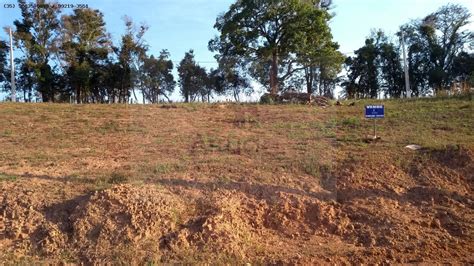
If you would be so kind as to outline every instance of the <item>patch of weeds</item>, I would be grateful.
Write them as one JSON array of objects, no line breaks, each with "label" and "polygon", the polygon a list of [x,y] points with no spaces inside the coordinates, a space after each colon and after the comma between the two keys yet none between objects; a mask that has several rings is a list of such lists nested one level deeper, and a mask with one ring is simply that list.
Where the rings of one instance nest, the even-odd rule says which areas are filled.
[{"label": "patch of weeds", "polygon": [[112,132],[118,132],[120,129],[119,124],[115,121],[108,121],[103,124],[103,125],[99,127],[98,131],[103,134],[109,133]]},{"label": "patch of weeds", "polygon": [[257,139],[245,138],[239,137],[229,136],[226,143],[221,150],[221,151],[228,152],[232,154],[253,153],[258,153],[261,147],[261,140]]},{"label": "patch of weeds", "polygon": [[18,177],[16,176],[3,173],[0,173],[0,181],[16,181]]},{"label": "patch of weeds", "polygon": [[318,179],[318,181],[322,187],[328,190],[332,190],[335,189],[335,180],[333,176],[333,165],[328,163],[322,162],[315,156],[311,156],[311,155],[302,160],[300,168],[306,174]]},{"label": "patch of weeds", "polygon": [[309,122],[308,125],[310,129],[317,129],[321,130],[324,126],[323,123],[322,123],[318,121],[311,121],[313,122]]},{"label": "patch of weeds", "polygon": [[221,175],[218,177],[217,184],[222,185],[229,184],[232,180],[229,176],[223,175]]},{"label": "patch of weeds", "polygon": [[256,127],[260,127],[260,123],[256,118],[251,115],[247,113],[244,113],[243,116],[236,117],[234,120],[234,124],[235,124],[240,127],[244,126],[255,125]]},{"label": "patch of weeds", "polygon": [[119,184],[126,183],[130,180],[129,179],[130,176],[124,173],[120,172],[113,172],[110,177],[107,181],[108,184]]},{"label": "patch of weeds", "polygon": [[452,131],[455,129],[451,127],[446,125],[436,125],[432,126],[433,131],[434,130],[447,131]]},{"label": "patch of weeds", "polygon": [[308,125],[302,122],[277,122],[273,124],[273,127],[280,129],[307,129],[308,127]]},{"label": "patch of weeds", "polygon": [[47,122],[51,119],[48,118],[51,118],[43,114],[42,114],[40,115],[39,115],[35,121],[38,122]]},{"label": "patch of weeds", "polygon": [[349,127],[354,128],[360,125],[360,121],[359,118],[355,117],[351,117],[349,118],[345,118],[341,121],[341,125],[346,126],[344,127]]},{"label": "patch of weeds", "polygon": [[86,178],[83,178],[77,174],[73,174],[66,176],[65,179],[70,182],[74,183],[78,183],[87,184],[94,183],[94,180]]},{"label": "patch of weeds", "polygon": [[72,251],[68,250],[63,250],[60,254],[61,261],[64,262],[74,264],[78,264],[79,261],[77,259]]},{"label": "patch of weeds", "polygon": [[0,136],[3,137],[9,137],[13,135],[12,131],[7,129],[5,129],[1,134]]},{"label": "patch of weeds", "polygon": [[171,211],[171,221],[175,224],[179,225],[185,223],[185,219],[181,211],[175,208],[173,208],[169,211]]},{"label": "patch of weeds", "polygon": [[185,170],[185,167],[182,165],[174,163],[164,163],[162,164],[158,164],[154,167],[153,172],[153,173],[157,175],[161,175],[168,174],[174,172]]},{"label": "patch of weeds", "polygon": [[319,167],[320,183],[323,188],[330,191],[334,191],[338,188],[336,188],[336,183],[337,179],[334,175],[334,170],[332,165],[322,163]]},{"label": "patch of weeds", "polygon": [[328,138],[335,138],[336,136],[336,130],[337,120],[333,118],[324,123],[324,124],[321,128],[321,130],[324,136]]},{"label": "patch of weeds", "polygon": [[314,177],[319,178],[321,177],[320,172],[320,168],[319,161],[316,157],[312,156],[309,156],[304,159],[302,163],[302,169],[305,173]]},{"label": "patch of weeds", "polygon": [[51,160],[51,159],[47,154],[41,153],[37,153],[28,157],[28,159],[32,166],[38,167],[43,165],[42,164],[46,162]]},{"label": "patch of weeds", "polygon": [[126,132],[132,132],[141,133],[145,133],[146,131],[144,126],[142,125],[134,124],[127,126]]},{"label": "patch of weeds", "polygon": [[313,132],[309,130],[297,129],[292,129],[294,130],[289,130],[287,131],[287,135],[288,139],[295,140],[310,139],[313,134]]},{"label": "patch of weeds", "polygon": [[364,146],[364,143],[361,138],[354,134],[345,134],[341,136],[339,136],[335,139],[340,142],[349,143],[360,146]]}]

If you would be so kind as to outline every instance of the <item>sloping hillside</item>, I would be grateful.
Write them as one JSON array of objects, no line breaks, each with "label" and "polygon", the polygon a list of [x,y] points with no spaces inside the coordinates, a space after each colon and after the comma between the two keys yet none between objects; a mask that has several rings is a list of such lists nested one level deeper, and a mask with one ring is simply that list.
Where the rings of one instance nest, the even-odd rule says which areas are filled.
[{"label": "sloping hillside", "polygon": [[[175,106],[22,104],[0,104],[0,262],[80,262],[143,263],[147,262],[278,263],[328,263],[447,262],[474,263],[474,195],[473,191],[474,155],[474,110],[471,97],[446,99],[397,100],[385,101],[386,118],[377,121],[377,130],[382,139],[375,142],[366,141],[366,135],[371,134],[373,123],[363,118],[364,105],[379,102],[364,101],[325,108],[299,105],[179,104]],[[404,148],[409,144],[419,144],[423,149],[415,151]]]}]

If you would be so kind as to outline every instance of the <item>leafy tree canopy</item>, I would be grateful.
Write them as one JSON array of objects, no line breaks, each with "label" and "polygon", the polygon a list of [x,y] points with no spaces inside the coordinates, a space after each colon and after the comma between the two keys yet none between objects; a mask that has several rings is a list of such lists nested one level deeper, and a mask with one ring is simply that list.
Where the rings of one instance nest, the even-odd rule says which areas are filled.
[{"label": "leafy tree canopy", "polygon": [[[226,13],[219,16],[214,26],[221,35],[210,41],[209,46],[210,50],[219,52],[219,57],[239,56],[255,67],[260,67],[266,70],[269,78],[270,92],[276,94],[279,90],[279,84],[301,68],[294,67],[298,62],[298,58],[312,53],[313,49],[317,49],[331,42],[331,36],[328,24],[331,16],[326,8],[322,8],[320,0],[271,0],[267,1],[245,0],[237,0]],[[253,71],[253,76],[258,78],[259,72]],[[255,62],[266,66],[255,66]]]}]

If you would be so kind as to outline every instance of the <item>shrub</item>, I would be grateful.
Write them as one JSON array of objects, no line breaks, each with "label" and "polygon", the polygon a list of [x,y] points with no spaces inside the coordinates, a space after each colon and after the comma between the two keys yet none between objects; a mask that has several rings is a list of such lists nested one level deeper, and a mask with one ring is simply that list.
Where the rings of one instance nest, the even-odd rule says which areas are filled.
[{"label": "shrub", "polygon": [[262,95],[260,99],[260,103],[263,104],[273,104],[278,102],[279,100],[279,96],[275,94],[271,94],[267,93],[263,95]]}]

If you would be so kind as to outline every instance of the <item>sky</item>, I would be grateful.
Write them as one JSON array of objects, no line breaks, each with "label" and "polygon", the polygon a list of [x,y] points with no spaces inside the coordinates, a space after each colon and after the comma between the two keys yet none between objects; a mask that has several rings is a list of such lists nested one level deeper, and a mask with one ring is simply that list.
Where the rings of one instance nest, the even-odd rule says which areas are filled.
[{"label": "sky", "polygon": [[[149,53],[157,55],[163,49],[168,49],[176,66],[183,57],[184,53],[190,49],[194,49],[197,62],[208,69],[217,67],[213,55],[207,48],[208,41],[218,34],[213,26],[218,15],[226,11],[235,0],[140,0],[136,1],[128,0],[83,0],[72,2],[68,0],[58,2],[62,4],[75,3],[88,4],[89,8],[99,9],[104,15],[107,27],[113,39],[117,44],[124,31],[124,23],[122,19],[124,15],[131,17],[136,23],[144,22],[150,27],[145,37],[150,48]],[[353,51],[362,46],[366,37],[370,34],[371,29],[382,29],[389,35],[395,33],[399,27],[413,19],[421,18],[435,11],[440,7],[449,3],[461,4],[474,13],[474,0],[468,0],[345,0],[333,0],[335,16],[330,23],[334,39],[340,44],[340,51],[348,55],[352,55]],[[12,9],[5,8],[4,4],[16,4],[14,0],[0,0],[0,26],[13,25],[13,21],[20,18],[20,11],[18,7]],[[7,40],[8,36],[5,32],[0,31],[0,39]],[[474,31],[474,23],[470,23],[470,29]],[[66,8],[64,12],[71,12]],[[175,94],[172,98],[178,98]]]}]

